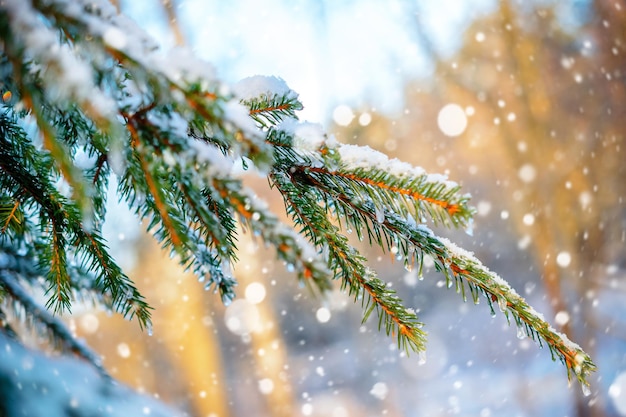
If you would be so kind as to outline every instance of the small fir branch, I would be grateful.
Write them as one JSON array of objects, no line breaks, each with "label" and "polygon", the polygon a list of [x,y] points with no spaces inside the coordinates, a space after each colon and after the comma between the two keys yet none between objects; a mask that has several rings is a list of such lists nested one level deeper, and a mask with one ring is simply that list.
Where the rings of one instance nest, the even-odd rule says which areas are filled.
[{"label": "small fir branch", "polygon": [[64,311],[70,311],[71,303],[71,279],[68,272],[67,265],[67,258],[66,249],[67,243],[62,230],[62,226],[56,222],[60,219],[50,219],[50,223],[52,231],[49,237],[49,243],[43,247],[43,255],[41,259],[45,263],[41,265],[42,269],[49,265],[46,278],[49,283],[49,287],[46,293],[50,294],[46,306],[49,309],[53,309],[55,313],[60,313]]},{"label": "small fir branch", "polygon": [[296,111],[300,110],[304,107],[298,99],[298,94],[291,90],[283,80],[277,77],[267,76],[254,76],[243,79],[234,86],[234,91],[235,95],[239,100],[248,110],[250,116],[262,130],[266,130],[278,124],[282,121],[288,119],[297,120]]},{"label": "small fir branch", "polygon": [[[565,335],[558,333],[520,296],[500,277],[486,268],[472,254],[457,247],[446,239],[437,237],[426,227],[409,222],[393,213],[387,212],[382,224],[374,220],[374,207],[369,203],[363,203],[359,208],[359,204],[353,204],[362,214],[370,217],[372,227],[385,229],[382,233],[396,235],[405,240],[420,251],[429,255],[434,259],[437,270],[445,274],[448,288],[455,286],[457,291],[466,299],[464,283],[468,285],[474,301],[477,302],[479,292],[485,296],[492,310],[494,301],[509,320],[509,314],[513,317],[519,331],[523,331],[530,337],[541,345],[541,338],[546,342],[552,354],[557,356],[567,367],[569,377],[571,371],[582,384],[588,386],[587,376],[596,369],[590,357],[577,345],[570,341]],[[403,251],[402,256],[407,257],[413,254],[409,251]]]},{"label": "small fir branch", "polygon": [[[129,162],[127,173],[121,184],[122,195],[137,211],[141,218],[148,218],[150,222],[148,227],[162,244],[178,254],[183,265],[193,268],[195,274],[204,281],[207,289],[214,284],[225,302],[234,297],[235,280],[223,271],[225,265],[236,260],[236,237],[234,231],[235,226],[231,211],[220,202],[221,198],[208,199],[204,185],[210,182],[212,166],[211,144],[199,141],[188,150],[181,145],[183,138],[167,135],[145,117],[129,117],[129,123],[135,157]],[[151,132],[148,139],[138,132]],[[136,195],[146,196],[136,204]],[[194,138],[186,138],[188,144],[193,144]],[[162,163],[164,159],[169,160],[164,170]],[[215,148],[216,153],[222,153]]]},{"label": "small fir branch", "polygon": [[335,271],[335,276],[342,278],[342,288],[346,289],[357,300],[361,299],[365,310],[364,320],[368,318],[373,310],[377,311],[379,319],[379,328],[384,328],[387,335],[393,334],[397,336],[399,349],[421,351],[425,349],[425,336],[415,312],[404,307],[394,291],[388,288],[385,283],[378,279],[370,269],[364,266],[366,259],[360,255],[356,249],[349,245],[346,237],[338,231],[337,227],[330,223],[323,208],[318,205],[315,190],[307,187],[299,187],[289,179],[289,174],[281,172],[273,172],[270,178],[283,195],[287,210],[297,225],[302,226],[302,232],[320,249],[328,252],[330,269]]},{"label": "small fir branch", "polygon": [[254,121],[256,121],[261,128],[268,128],[277,124],[287,118],[297,118],[295,112],[303,108],[302,104],[298,101],[297,97],[294,98],[288,93],[284,95],[273,94],[264,94],[253,99],[244,100],[240,101],[249,108],[250,115]]},{"label": "small fir branch", "polygon": [[412,216],[418,221],[423,221],[428,217],[437,224],[449,225],[457,227],[468,227],[474,212],[469,205],[469,195],[460,193],[460,186],[445,180],[440,176],[429,175],[421,169],[396,160],[390,160],[384,155],[369,148],[352,145],[323,144],[315,152],[299,150],[294,146],[295,138],[293,134],[279,129],[272,129],[268,135],[268,141],[277,147],[277,163],[298,171],[313,185],[338,192],[349,190],[353,193],[375,201],[378,206],[386,207],[403,216]]},{"label": "small fir branch", "polygon": [[1,227],[0,231],[0,235],[7,233],[7,231],[11,231],[16,235],[24,235],[26,225],[24,213],[19,200],[12,201],[10,198],[3,198],[0,202],[0,223]]},{"label": "small fir branch", "polygon": [[127,277],[109,254],[102,237],[94,232],[87,232],[81,229],[75,231],[75,246],[79,248],[78,256],[84,269],[95,274],[95,280],[93,286],[86,288],[92,291],[96,289],[107,296],[108,300],[104,304],[123,315],[127,319],[137,318],[141,328],[151,329],[151,308],[146,302],[143,296],[136,287],[131,279]]},{"label": "small fir branch", "polygon": [[280,222],[276,216],[267,209],[267,205],[241,187],[240,182],[230,179],[214,179],[213,186],[222,198],[227,199],[238,215],[241,223],[276,249],[278,258],[293,268],[301,283],[312,289],[315,289],[321,293],[327,292],[331,287],[328,270],[325,262],[316,249],[306,247],[300,236],[287,226]]},{"label": "small fir branch", "polygon": [[49,180],[50,172],[43,172],[35,177],[31,169],[21,164],[26,161],[16,154],[19,150],[24,150],[32,159],[32,163],[39,168],[49,166],[46,162],[46,156],[38,155],[29,139],[21,129],[6,129],[9,118],[0,118],[0,129],[11,135],[0,138],[0,169],[7,177],[11,178],[17,193],[25,198],[28,204],[38,208],[40,226],[37,230],[42,235],[35,235],[31,239],[40,243],[41,255],[39,261],[48,281],[50,297],[47,305],[60,312],[70,308],[73,289],[78,289],[68,271],[68,256],[70,252],[82,261],[86,269],[93,272],[98,283],[103,282],[98,290],[110,295],[113,308],[128,318],[137,316],[142,327],[150,327],[150,315],[148,306],[132,283],[110,257],[107,250],[96,231],[86,232],[83,224],[81,215],[75,204],[61,196]]}]

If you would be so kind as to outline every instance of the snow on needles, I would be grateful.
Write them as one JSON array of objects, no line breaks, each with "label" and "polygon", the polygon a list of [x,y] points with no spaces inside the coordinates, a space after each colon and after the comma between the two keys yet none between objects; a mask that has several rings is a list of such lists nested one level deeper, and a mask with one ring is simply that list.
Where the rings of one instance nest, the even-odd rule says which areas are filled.
[{"label": "snow on needles", "polygon": [[21,0],[8,0],[3,3],[11,17],[9,23],[16,38],[16,42],[22,42],[25,49],[25,54],[35,61],[38,65],[31,66],[32,70],[41,71],[42,78],[46,84],[50,99],[57,100],[75,100],[82,104],[98,118],[104,117],[112,119],[115,107],[115,102],[94,85],[91,66],[79,58],[75,52],[68,46],[58,42],[58,35],[46,26],[29,3]]},{"label": "snow on needles", "polygon": [[258,98],[265,97],[270,98],[275,96],[284,97],[289,100],[298,98],[298,94],[289,88],[284,80],[281,78],[273,76],[269,76],[255,75],[241,80],[233,86],[233,91],[236,97],[243,101],[247,101]]},{"label": "snow on needles", "polygon": [[363,146],[346,144],[341,144],[337,149],[345,166],[345,169],[351,170],[358,169],[376,169],[387,172],[391,175],[401,178],[411,177],[416,178],[425,175],[427,182],[436,182],[443,183],[449,188],[457,187],[457,183],[448,179],[444,174],[427,174],[425,170],[421,167],[412,165],[406,162],[401,161],[396,158],[389,159],[388,156],[367,146]]},{"label": "snow on needles", "polygon": [[280,130],[293,137],[293,145],[297,150],[312,151],[317,151],[327,142],[327,136],[322,125],[316,123],[306,122],[300,122],[294,119],[287,119],[276,126],[276,130]]}]

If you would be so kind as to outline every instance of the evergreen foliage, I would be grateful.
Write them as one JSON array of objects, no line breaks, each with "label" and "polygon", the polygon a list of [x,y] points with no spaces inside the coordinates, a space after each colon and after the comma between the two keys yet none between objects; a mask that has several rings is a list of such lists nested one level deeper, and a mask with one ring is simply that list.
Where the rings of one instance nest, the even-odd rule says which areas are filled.
[{"label": "evergreen foliage", "polygon": [[[336,279],[363,307],[365,321],[375,312],[381,329],[397,338],[398,346],[409,351],[423,351],[426,335],[415,312],[405,306],[396,293],[367,266],[367,261],[349,241],[347,232],[384,249],[421,273],[425,255],[431,257],[451,288],[477,303],[483,295],[493,311],[501,310],[520,330],[550,350],[584,386],[595,366],[587,354],[554,329],[501,278],[469,253],[431,232],[425,222],[456,228],[470,228],[473,210],[459,186],[440,175],[432,175],[365,147],[340,144],[316,125],[298,122],[296,112],[302,108],[297,95],[277,77],[252,77],[231,88],[215,77],[210,66],[179,50],[161,56],[151,41],[109,5],[99,1],[9,0],[0,5],[0,34],[3,44],[0,73],[4,104],[0,117],[0,317],[5,332],[14,334],[4,315],[9,309],[57,342],[60,349],[72,351],[98,364],[97,356],[73,339],[58,319],[48,313],[69,311],[75,299],[89,299],[150,329],[150,306],[113,259],[102,236],[108,186],[114,177],[118,186],[115,198],[125,201],[137,213],[157,240],[226,303],[233,299],[236,281],[230,274],[230,264],[237,261],[238,223],[267,243],[304,284],[323,294]],[[233,171],[237,163],[266,174],[270,185],[279,191],[296,228],[282,223]],[[48,296],[43,308],[29,294],[40,289]]]}]

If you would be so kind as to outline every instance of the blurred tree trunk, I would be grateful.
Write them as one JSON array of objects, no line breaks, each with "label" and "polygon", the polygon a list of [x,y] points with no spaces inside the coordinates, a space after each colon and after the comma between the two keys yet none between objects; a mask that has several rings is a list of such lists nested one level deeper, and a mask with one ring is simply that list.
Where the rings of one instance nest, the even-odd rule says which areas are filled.
[{"label": "blurred tree trunk", "polygon": [[[153,300],[158,300],[154,313],[154,338],[149,338],[146,360],[153,362],[155,367],[159,368],[159,362],[166,360],[177,375],[177,381],[171,381],[183,385],[182,387],[168,386],[167,378],[161,378],[157,383],[159,390],[170,389],[185,393],[195,415],[206,416],[214,414],[223,417],[230,415],[228,403],[228,394],[217,330],[211,321],[214,314],[210,306],[215,302],[220,302],[218,298],[211,300],[211,294],[205,293],[193,275],[184,272],[180,266],[166,255],[151,238],[145,238],[144,243],[146,248],[141,255],[135,272],[147,298]],[[153,346],[156,340],[164,349],[167,359],[154,354],[159,351]]]},{"label": "blurred tree trunk", "polygon": [[[538,263],[543,269],[542,276],[551,305],[555,313],[567,310],[561,287],[562,275],[557,263],[555,251],[560,245],[555,233],[557,218],[565,213],[554,213],[558,208],[545,195],[553,195],[552,187],[555,181],[550,179],[552,173],[545,168],[549,165],[549,159],[555,152],[554,146],[550,140],[549,126],[545,125],[551,113],[550,99],[546,95],[547,89],[539,72],[542,67],[537,49],[538,45],[533,40],[520,34],[509,0],[501,0],[499,12],[505,49],[509,54],[508,74],[516,81],[519,88],[517,94],[519,103],[511,107],[517,109],[516,118],[524,127],[526,140],[530,142],[524,154],[520,154],[516,136],[511,125],[507,123],[499,123],[504,145],[511,163],[509,164],[517,173],[527,163],[538,171],[537,185],[534,181],[527,185],[515,175],[510,175],[516,183],[515,188],[523,190],[523,201],[511,204],[518,225],[524,224],[523,220],[529,206],[534,209],[534,223],[524,225],[531,228],[532,243]],[[560,329],[572,339],[572,331],[568,321]],[[500,119],[506,120],[504,113]],[[512,100],[514,95],[507,94]],[[493,108],[499,108],[495,102]]]},{"label": "blurred tree trunk", "polygon": [[165,12],[170,30],[174,36],[175,42],[176,45],[181,46],[186,44],[185,37],[181,29],[176,9],[177,5],[176,0],[163,0],[160,2]]},{"label": "blurred tree trunk", "polygon": [[[298,411],[293,396],[293,390],[286,371],[287,367],[287,354],[282,336],[280,331],[279,322],[273,309],[271,300],[265,300],[254,305],[258,313],[259,328],[250,334],[251,342],[251,349],[254,359],[254,369],[259,380],[267,378],[271,380],[273,388],[265,393],[264,397],[269,414],[273,417],[290,417],[296,415]],[[269,285],[266,274],[258,273],[261,269],[259,263],[257,244],[253,242],[245,242],[239,246],[241,258],[246,259],[245,268],[237,269],[237,276],[241,289],[240,294],[244,294],[245,287],[253,283],[261,283],[266,289]]]}]

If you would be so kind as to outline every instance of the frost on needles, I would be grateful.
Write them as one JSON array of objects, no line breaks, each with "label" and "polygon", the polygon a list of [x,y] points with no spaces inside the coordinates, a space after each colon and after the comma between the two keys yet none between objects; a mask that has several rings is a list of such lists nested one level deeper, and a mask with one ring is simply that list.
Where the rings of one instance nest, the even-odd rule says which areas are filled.
[{"label": "frost on needles", "polygon": [[[73,352],[98,365],[97,356],[72,339],[59,320],[48,312],[68,311],[76,299],[90,299],[129,318],[136,317],[141,326],[150,328],[150,306],[110,255],[101,232],[105,214],[108,181],[115,175],[120,186],[113,197],[128,203],[159,242],[227,303],[235,296],[230,264],[237,261],[236,245],[239,224],[265,241],[305,285],[322,294],[330,289],[334,279],[363,306],[365,321],[374,313],[382,330],[397,339],[398,346],[409,351],[424,351],[426,334],[418,317],[371,267],[345,235],[351,229],[357,237],[401,257],[404,263],[421,271],[425,255],[431,257],[450,288],[475,302],[484,296],[493,311],[500,310],[519,330],[550,350],[586,388],[588,374],[596,368],[588,355],[564,335],[557,332],[504,281],[469,252],[434,234],[425,223],[457,228],[470,228],[473,212],[468,197],[455,182],[389,157],[368,147],[342,144],[316,124],[300,122],[295,113],[302,108],[297,95],[280,78],[255,76],[230,87],[217,77],[211,67],[180,48],[163,54],[143,32],[104,1],[6,0],[0,7],[0,32],[5,46],[0,62],[4,103],[0,117],[0,319],[5,327],[0,331],[14,333],[3,317],[11,309],[64,350]],[[246,188],[233,167],[237,161],[266,175],[270,185],[281,193],[293,225],[284,224],[252,190]],[[40,287],[49,297],[46,306],[40,306],[29,294]]]}]

